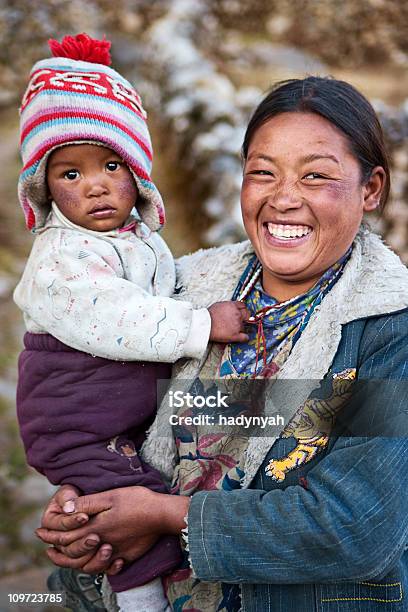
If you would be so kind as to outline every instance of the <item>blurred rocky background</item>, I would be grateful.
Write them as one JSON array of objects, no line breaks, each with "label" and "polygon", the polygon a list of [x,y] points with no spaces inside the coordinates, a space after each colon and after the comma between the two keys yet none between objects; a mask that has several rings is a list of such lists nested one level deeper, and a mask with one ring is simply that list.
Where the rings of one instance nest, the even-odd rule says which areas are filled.
[{"label": "blurred rocky background", "polygon": [[169,223],[164,233],[176,256],[206,246],[237,240],[243,236],[239,208],[241,165],[239,153],[244,129],[252,109],[274,81],[307,74],[332,75],[350,81],[369,97],[380,114],[392,157],[393,171],[392,199],[384,215],[373,222],[376,228],[408,264],[408,3],[402,0],[267,0],[89,0],[0,0],[0,306],[0,537],[0,595],[0,612],[9,608],[2,597],[8,588],[21,592],[38,574],[42,580],[48,569],[32,570],[45,564],[43,549],[32,533],[52,489],[45,480],[26,468],[16,426],[14,396],[17,357],[23,332],[22,320],[11,300],[11,292],[23,268],[32,239],[24,226],[16,195],[16,185],[20,164],[18,156],[18,104],[33,62],[49,55],[46,40],[84,31],[95,37],[105,34],[112,42],[113,65],[135,83],[145,101],[155,149],[154,175],[166,202]]}]

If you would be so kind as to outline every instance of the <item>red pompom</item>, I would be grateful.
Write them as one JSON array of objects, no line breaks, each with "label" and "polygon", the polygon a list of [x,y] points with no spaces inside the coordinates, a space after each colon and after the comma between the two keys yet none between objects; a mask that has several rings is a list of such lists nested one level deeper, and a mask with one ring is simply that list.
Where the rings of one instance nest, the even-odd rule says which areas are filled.
[{"label": "red pompom", "polygon": [[107,65],[111,65],[111,59],[109,51],[111,46],[110,41],[93,39],[84,32],[75,36],[65,36],[61,43],[54,39],[50,39],[48,42],[49,47],[54,57],[62,57]]}]

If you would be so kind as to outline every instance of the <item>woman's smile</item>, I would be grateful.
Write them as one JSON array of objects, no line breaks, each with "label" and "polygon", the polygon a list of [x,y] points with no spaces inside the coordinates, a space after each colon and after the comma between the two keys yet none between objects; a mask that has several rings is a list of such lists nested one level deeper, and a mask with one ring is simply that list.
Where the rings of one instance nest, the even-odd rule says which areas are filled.
[{"label": "woman's smile", "polygon": [[264,222],[263,225],[266,231],[266,240],[273,246],[288,248],[293,248],[298,246],[310,239],[313,230],[310,226],[297,224],[281,224],[270,222]]}]

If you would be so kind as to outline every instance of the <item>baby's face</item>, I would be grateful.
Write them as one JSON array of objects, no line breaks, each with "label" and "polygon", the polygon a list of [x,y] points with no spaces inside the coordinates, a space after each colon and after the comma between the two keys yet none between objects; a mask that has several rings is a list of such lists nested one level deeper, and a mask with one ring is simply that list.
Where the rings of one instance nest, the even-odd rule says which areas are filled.
[{"label": "baby's face", "polygon": [[88,144],[64,146],[55,150],[50,156],[47,167],[47,183],[51,196],[63,214],[72,222],[87,229],[98,231],[108,231],[121,227],[129,216],[131,210],[135,204],[138,194],[136,183],[126,163],[112,150],[103,146]]}]

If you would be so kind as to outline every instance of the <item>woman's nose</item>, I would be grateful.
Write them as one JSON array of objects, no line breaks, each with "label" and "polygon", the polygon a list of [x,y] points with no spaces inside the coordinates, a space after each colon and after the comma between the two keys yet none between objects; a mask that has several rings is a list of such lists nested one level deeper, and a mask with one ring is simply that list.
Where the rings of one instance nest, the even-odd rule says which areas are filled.
[{"label": "woman's nose", "polygon": [[298,208],[302,205],[302,200],[298,190],[296,186],[293,182],[282,182],[277,188],[270,196],[268,203],[272,206],[281,211],[284,211],[289,209]]}]

